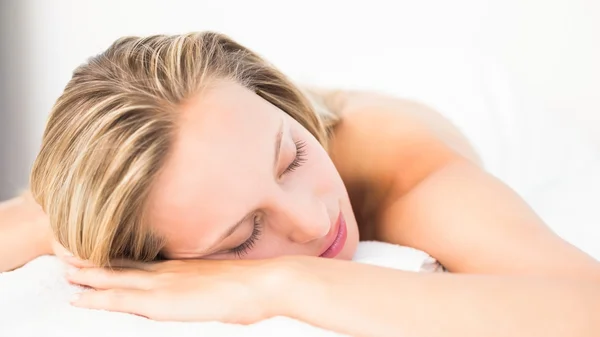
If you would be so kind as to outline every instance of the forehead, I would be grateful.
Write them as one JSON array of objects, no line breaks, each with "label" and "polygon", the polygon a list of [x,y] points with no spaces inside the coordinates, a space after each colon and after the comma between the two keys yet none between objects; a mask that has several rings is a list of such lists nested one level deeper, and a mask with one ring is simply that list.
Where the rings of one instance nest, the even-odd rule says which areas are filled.
[{"label": "forehead", "polygon": [[168,246],[177,246],[186,251],[201,250],[218,238],[228,226],[232,225],[254,207],[262,187],[273,181],[274,139],[284,116],[283,112],[243,86],[227,82],[217,84],[204,90],[181,107],[176,138],[169,157],[153,185],[148,208],[150,225],[167,238]]}]

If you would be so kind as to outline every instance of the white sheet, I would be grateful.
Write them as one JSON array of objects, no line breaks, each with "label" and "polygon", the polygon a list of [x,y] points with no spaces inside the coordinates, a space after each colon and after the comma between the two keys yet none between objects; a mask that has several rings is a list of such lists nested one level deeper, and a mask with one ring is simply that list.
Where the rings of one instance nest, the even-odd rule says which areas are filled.
[{"label": "white sheet", "polygon": [[[200,323],[154,322],[134,315],[77,308],[68,305],[69,296],[78,291],[78,287],[68,284],[64,279],[64,265],[54,257],[47,256],[36,259],[24,267],[12,272],[0,274],[0,337],[57,336],[65,337],[98,336],[124,337],[139,336],[149,337],[166,336],[212,336],[277,336],[330,337],[343,335],[324,330],[286,317],[278,317],[247,326],[226,324],[216,322]],[[421,251],[389,244],[374,242],[360,242],[354,261],[410,271],[430,270],[437,265],[433,259]]]}]

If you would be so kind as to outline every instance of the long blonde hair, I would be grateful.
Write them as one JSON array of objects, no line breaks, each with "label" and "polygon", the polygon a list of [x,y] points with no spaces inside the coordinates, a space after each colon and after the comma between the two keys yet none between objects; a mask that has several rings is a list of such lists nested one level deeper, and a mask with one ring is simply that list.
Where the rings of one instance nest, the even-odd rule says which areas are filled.
[{"label": "long blonde hair", "polygon": [[154,260],[159,256],[165,240],[147,227],[143,211],[150,186],[164,162],[172,144],[177,125],[177,107],[215,79],[233,80],[250,89],[294,118],[318,139],[326,149],[331,128],[337,120],[336,116],[305,91],[296,86],[280,72],[254,52],[221,34],[213,32],[201,32],[174,36],[124,37],[117,40],[105,51],[78,67],[51,111],[44,134],[40,152],[33,166],[31,177],[31,194],[48,214],[52,229],[58,242],[79,257],[101,265],[109,265],[111,260],[121,258],[142,261]]}]

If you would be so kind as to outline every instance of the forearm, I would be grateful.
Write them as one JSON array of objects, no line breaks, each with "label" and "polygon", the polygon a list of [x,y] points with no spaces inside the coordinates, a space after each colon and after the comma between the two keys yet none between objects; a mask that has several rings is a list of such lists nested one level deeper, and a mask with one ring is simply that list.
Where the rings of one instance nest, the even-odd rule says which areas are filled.
[{"label": "forearm", "polygon": [[438,336],[443,337],[462,336],[570,336],[596,336],[600,330],[600,287],[597,283],[535,278],[448,274],[423,274],[406,272],[349,262],[335,261],[323,261],[323,267],[313,270],[309,287],[299,284],[296,291],[291,291],[285,299],[287,315],[314,325],[356,336]]}]

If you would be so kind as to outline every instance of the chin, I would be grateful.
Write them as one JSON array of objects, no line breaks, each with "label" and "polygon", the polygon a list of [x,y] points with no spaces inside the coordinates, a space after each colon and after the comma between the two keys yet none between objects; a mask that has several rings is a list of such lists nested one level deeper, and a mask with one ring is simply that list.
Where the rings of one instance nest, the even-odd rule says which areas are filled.
[{"label": "chin", "polygon": [[335,258],[341,260],[352,260],[357,250],[359,242],[359,231],[357,223],[353,213],[350,207],[350,211],[344,212],[344,216],[346,221],[347,237],[346,241],[344,246],[340,252]]}]

